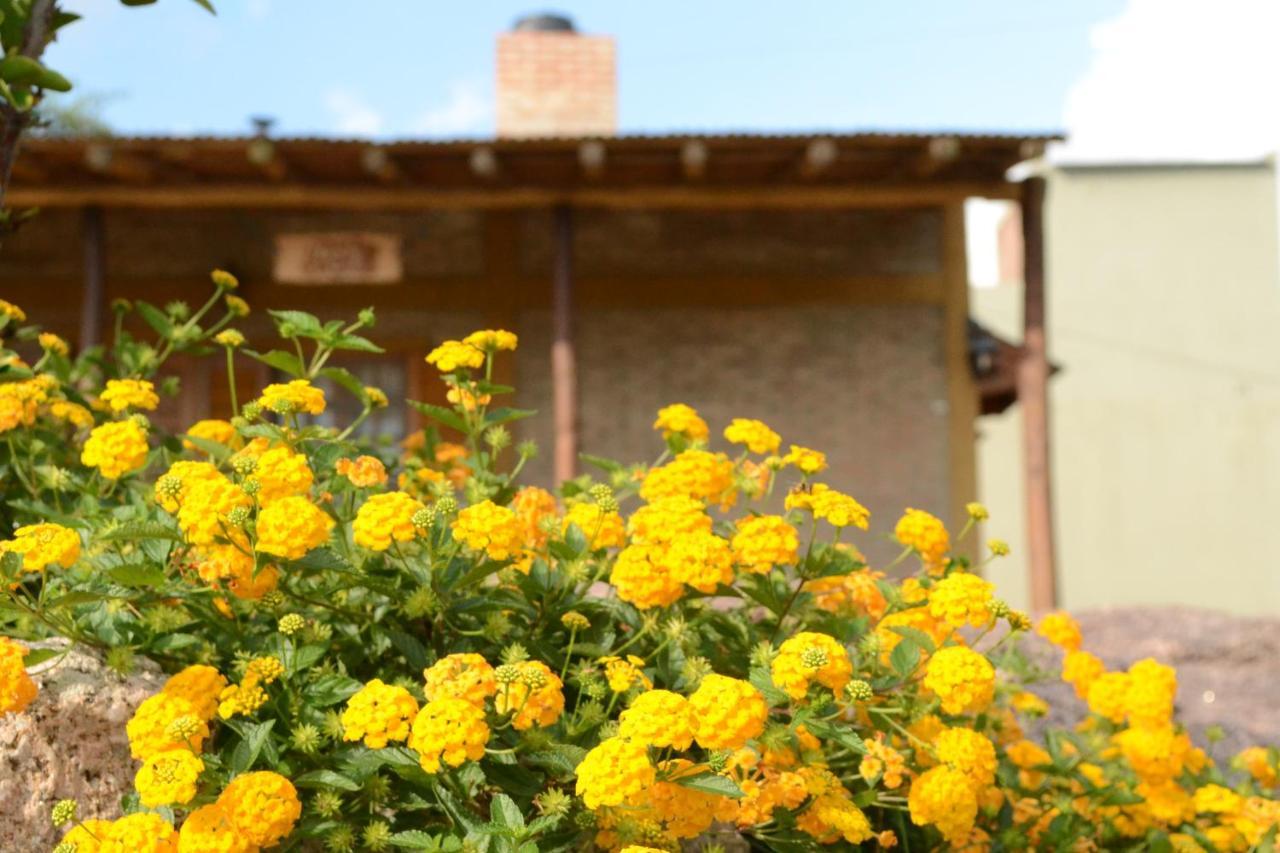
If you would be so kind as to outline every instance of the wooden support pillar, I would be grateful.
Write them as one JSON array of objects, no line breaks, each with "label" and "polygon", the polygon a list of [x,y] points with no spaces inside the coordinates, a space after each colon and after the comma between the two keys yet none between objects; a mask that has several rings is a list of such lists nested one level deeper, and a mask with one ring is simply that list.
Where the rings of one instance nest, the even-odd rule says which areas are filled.
[{"label": "wooden support pillar", "polygon": [[82,350],[100,343],[105,297],[105,242],[103,210],[99,207],[93,206],[84,209],[82,223],[84,254],[84,283],[82,292],[78,349]]},{"label": "wooden support pillar", "polygon": [[572,210],[567,206],[560,206],[554,209],[554,260],[552,306],[552,359],[553,409],[555,436],[553,464],[556,483],[575,477],[577,453],[577,393],[576,360],[573,337],[573,231]]},{"label": "wooden support pillar", "polygon": [[1023,439],[1027,512],[1031,607],[1034,612],[1043,613],[1057,607],[1057,583],[1054,548],[1050,456],[1048,383],[1050,372],[1047,354],[1043,208],[1046,181],[1041,177],[1030,177],[1022,183],[1021,205],[1024,252],[1024,336],[1022,357],[1018,372],[1018,393],[1023,415]]}]

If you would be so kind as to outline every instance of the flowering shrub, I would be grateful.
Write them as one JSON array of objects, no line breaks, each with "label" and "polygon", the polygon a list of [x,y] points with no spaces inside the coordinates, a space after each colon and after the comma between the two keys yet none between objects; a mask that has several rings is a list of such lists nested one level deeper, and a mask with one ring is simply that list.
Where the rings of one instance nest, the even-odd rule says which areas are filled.
[{"label": "flowering shrub", "polygon": [[[506,425],[531,413],[493,405],[512,390],[491,381],[493,362],[518,346],[513,333],[481,330],[425,355],[441,373],[451,406],[412,404],[430,423],[397,452],[352,438],[356,424],[316,425],[327,404],[321,376],[360,399],[360,422],[387,397],[327,363],[336,350],[378,351],[359,331],[373,324],[372,311],[345,325],[295,311],[272,312],[285,348],[251,353],[229,323],[248,312],[229,274],[214,273],[215,294],[201,310],[120,305],[114,346],[78,354],[0,300],[0,466],[5,498],[0,570],[0,713],[23,713],[37,695],[28,667],[57,665],[58,646],[29,651],[25,642],[55,635],[100,650],[118,672],[146,655],[171,674],[126,724],[137,788],[113,814],[81,815],[70,800],[53,809],[66,851],[447,850],[671,850],[719,825],[737,830],[758,849],[1215,850],[1270,849],[1280,817],[1275,750],[1247,749],[1230,769],[1217,767],[1174,720],[1175,671],[1150,659],[1109,673],[1065,613],[1046,616],[1037,630],[1064,653],[1061,673],[1091,710],[1076,729],[1027,738],[1022,726],[1048,709],[1026,686],[1046,675],[1020,656],[1015,638],[1032,628],[955,549],[987,515],[977,503],[954,538],[933,514],[909,508],[890,529],[902,552],[890,566],[870,568],[851,539],[872,530],[872,514],[854,498],[821,482],[822,452],[789,444],[762,422],[736,418],[719,438],[690,406],[665,407],[654,424],[666,446],[653,464],[629,467],[590,457],[600,473],[562,484],[556,493],[516,482],[534,447],[511,447]],[[224,354],[229,373],[243,357],[260,359],[287,377],[219,419],[167,436],[146,418],[179,389],[158,375],[170,353],[181,351]],[[147,344],[123,331],[135,311],[159,336]],[[993,540],[984,562],[1008,549]]]}]

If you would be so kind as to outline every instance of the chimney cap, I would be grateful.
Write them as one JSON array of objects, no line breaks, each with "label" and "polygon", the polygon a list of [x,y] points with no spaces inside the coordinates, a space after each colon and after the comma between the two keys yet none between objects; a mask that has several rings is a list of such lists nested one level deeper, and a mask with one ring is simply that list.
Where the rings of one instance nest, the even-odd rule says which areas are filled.
[{"label": "chimney cap", "polygon": [[557,13],[546,12],[525,15],[517,19],[512,28],[512,32],[559,32],[572,33],[576,32],[572,19],[568,15]]}]

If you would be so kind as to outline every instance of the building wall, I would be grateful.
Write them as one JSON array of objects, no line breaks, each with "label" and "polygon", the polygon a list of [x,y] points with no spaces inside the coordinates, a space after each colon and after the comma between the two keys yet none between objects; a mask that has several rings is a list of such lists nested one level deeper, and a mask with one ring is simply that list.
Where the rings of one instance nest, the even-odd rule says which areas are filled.
[{"label": "building wall", "polygon": [[[1244,612],[1274,612],[1280,605],[1280,572],[1274,565],[1280,504],[1280,275],[1278,264],[1275,173],[1269,166],[1059,169],[1049,176],[1047,231],[1050,356],[1063,370],[1051,382],[1054,495],[1062,604],[1076,609],[1142,603],[1195,605]],[[1026,600],[1020,457],[1020,412],[1015,409],[980,423],[979,490],[994,512],[989,532],[1010,539],[1015,555],[992,568],[991,575],[1014,600]],[[1021,319],[1019,286],[1008,282],[998,288],[973,290],[972,299],[978,318],[1016,336]]]}]

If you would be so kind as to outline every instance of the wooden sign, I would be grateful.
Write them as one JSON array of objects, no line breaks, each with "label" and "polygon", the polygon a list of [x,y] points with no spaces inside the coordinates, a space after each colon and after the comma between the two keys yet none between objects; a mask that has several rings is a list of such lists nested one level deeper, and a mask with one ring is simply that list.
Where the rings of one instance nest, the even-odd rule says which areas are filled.
[{"label": "wooden sign", "polygon": [[310,285],[333,284],[390,284],[402,280],[401,240],[398,235],[360,232],[277,234],[274,270],[274,279],[281,284]]}]

